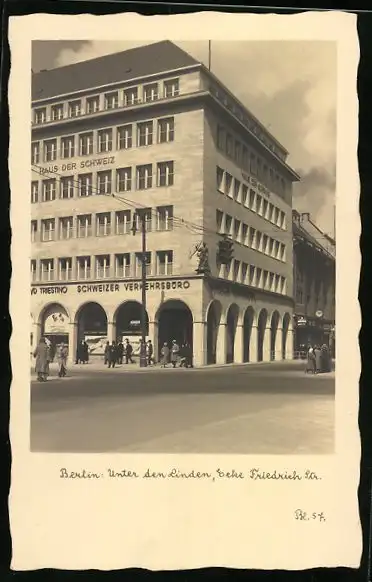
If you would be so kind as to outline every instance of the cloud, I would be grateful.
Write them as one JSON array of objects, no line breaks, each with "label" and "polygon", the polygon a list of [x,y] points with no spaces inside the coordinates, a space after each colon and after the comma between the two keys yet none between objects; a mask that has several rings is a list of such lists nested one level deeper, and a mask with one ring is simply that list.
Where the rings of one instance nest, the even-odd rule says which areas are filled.
[{"label": "cloud", "polygon": [[[289,41],[224,41],[212,41],[212,71],[274,135],[290,153],[288,161],[303,177],[303,183],[295,188],[294,205],[301,204],[303,211],[308,211],[323,230],[331,232],[333,228],[333,209],[335,188],[334,175],[336,159],[336,46],[333,42]],[[60,51],[54,66],[68,64],[143,45],[144,41],[132,42],[107,41],[86,43],[75,50],[70,49]],[[181,47],[206,65],[208,61],[208,41],[176,42]]]}]

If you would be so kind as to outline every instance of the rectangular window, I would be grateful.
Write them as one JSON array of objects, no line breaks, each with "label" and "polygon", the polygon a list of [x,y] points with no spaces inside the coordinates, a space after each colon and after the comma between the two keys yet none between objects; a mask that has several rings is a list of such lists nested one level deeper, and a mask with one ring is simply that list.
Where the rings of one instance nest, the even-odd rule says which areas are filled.
[{"label": "rectangular window", "polygon": [[107,213],[98,213],[96,216],[96,236],[106,236],[111,234],[111,215],[108,211]]},{"label": "rectangular window", "polygon": [[115,276],[117,277],[121,277],[126,278],[130,277],[130,254],[128,253],[123,253],[119,254],[115,254]]},{"label": "rectangular window", "polygon": [[108,110],[117,108],[119,103],[118,94],[118,92],[113,92],[105,94],[105,109]]},{"label": "rectangular window", "polygon": [[232,231],[232,218],[231,216],[227,214],[225,218],[225,234],[227,235],[231,235]]},{"label": "rectangular window", "polygon": [[262,233],[260,231],[256,231],[256,249],[261,252],[262,252],[262,246],[261,248],[262,238]]},{"label": "rectangular window", "polygon": [[240,181],[235,178],[234,181],[234,200],[238,202],[240,202],[240,196],[239,198],[240,193],[240,189],[241,185]]},{"label": "rectangular window", "polygon": [[244,146],[243,145],[242,152],[242,166],[244,169],[248,169],[248,151],[246,147]]},{"label": "rectangular window", "polygon": [[41,279],[43,281],[53,281],[54,279],[54,260],[52,259],[43,259],[40,261]]},{"label": "rectangular window", "polygon": [[91,257],[89,256],[80,256],[76,258],[76,271],[77,279],[80,280],[86,280],[90,278],[91,261]]},{"label": "rectangular window", "polygon": [[252,153],[250,156],[250,170],[253,175],[256,175],[257,173],[257,163],[256,156]]},{"label": "rectangular window", "polygon": [[254,228],[250,227],[249,232],[249,247],[253,249],[256,249],[256,231]]},{"label": "rectangular window", "polygon": [[[137,278],[141,277],[142,271],[142,262],[143,258],[142,253],[136,253],[135,256],[136,261],[135,262],[135,275]],[[146,252],[145,254],[146,276],[150,276],[152,271],[151,266],[151,252]]]},{"label": "rectangular window", "polygon": [[263,253],[267,254],[268,252],[268,245],[269,237],[265,234],[263,234],[262,241],[262,249]]},{"label": "rectangular window", "polygon": [[232,158],[233,156],[233,140],[232,136],[228,134],[226,138],[226,150],[227,156],[228,156]]},{"label": "rectangular window", "polygon": [[61,155],[63,159],[74,157],[75,153],[75,136],[67,136],[69,137],[65,137],[61,138]]},{"label": "rectangular window", "polygon": [[262,288],[263,282],[263,275],[262,270],[261,268],[257,268],[256,271],[256,286]]},{"label": "rectangular window", "polygon": [[167,98],[173,97],[179,95],[179,79],[173,79],[164,82],[164,97]]},{"label": "rectangular window", "polygon": [[233,277],[233,281],[237,281],[239,276],[240,265],[240,261],[239,261],[236,259],[234,259],[233,264],[233,271],[232,275]]},{"label": "rectangular window", "polygon": [[217,146],[219,150],[224,151],[225,151],[226,145],[226,134],[224,128],[223,128],[220,126],[218,126],[217,129]]},{"label": "rectangular window", "polygon": [[98,152],[101,153],[108,152],[112,151],[112,129],[104,129],[106,130],[102,130],[98,131]]},{"label": "rectangular window", "polygon": [[240,165],[241,163],[241,146],[240,142],[236,141],[235,142],[235,150],[234,157],[237,164]]},{"label": "rectangular window", "polygon": [[40,142],[33,142],[31,145],[31,163],[34,164],[38,164],[40,161]]},{"label": "rectangular window", "polygon": [[242,203],[244,207],[248,207],[249,202],[248,201],[248,187],[244,184],[242,184]]},{"label": "rectangular window", "polygon": [[256,269],[254,265],[250,265],[249,270],[249,285],[254,286],[256,285]]},{"label": "rectangular window", "polygon": [[90,97],[86,99],[86,113],[88,114],[92,114],[98,111],[99,111],[99,96],[93,96],[95,97]]},{"label": "rectangular window", "polygon": [[157,263],[157,275],[162,276],[169,276],[173,274],[173,251],[169,250],[167,251],[159,251],[156,253]]},{"label": "rectangular window", "polygon": [[158,83],[154,83],[144,86],[143,91],[143,96],[144,102],[150,102],[158,99],[159,98],[158,91]]},{"label": "rectangular window", "polygon": [[44,243],[45,242],[51,241],[55,239],[55,219],[45,219],[41,221],[41,239]]},{"label": "rectangular window", "polygon": [[77,117],[81,114],[81,100],[75,100],[68,103],[68,108],[69,116],[70,118]]},{"label": "rectangular window", "polygon": [[37,226],[37,222],[36,220],[32,220],[31,223],[31,242],[36,242],[37,240],[37,230],[38,230]]},{"label": "rectangular window", "polygon": [[235,219],[234,222],[234,238],[238,243],[240,238],[240,233],[241,221],[237,219]]},{"label": "rectangular window", "polygon": [[37,280],[37,265],[36,260],[31,260],[30,265],[31,277],[31,281],[33,282]]},{"label": "rectangular window", "polygon": [[173,206],[161,206],[156,208],[156,229],[159,231],[163,231],[172,230],[173,226]]},{"label": "rectangular window", "polygon": [[232,198],[232,191],[233,179],[231,175],[229,173],[225,172],[225,194],[230,197]]},{"label": "rectangular window", "polygon": [[46,108],[35,109],[34,116],[35,124],[39,124],[47,122],[46,121]]},{"label": "rectangular window", "polygon": [[126,106],[130,106],[136,104],[138,101],[138,89],[136,86],[135,88],[131,88],[124,91],[124,102]]},{"label": "rectangular window", "polygon": [[73,237],[73,218],[74,217],[71,216],[67,217],[63,217],[59,219],[59,238],[63,240],[65,240],[69,239]]},{"label": "rectangular window", "polygon": [[44,180],[42,183],[42,200],[43,202],[54,201],[56,197],[56,179],[47,179],[49,180]]},{"label": "rectangular window", "polygon": [[68,281],[72,279],[72,259],[73,258],[70,257],[66,258],[60,258],[58,261],[58,279],[64,281]]},{"label": "rectangular window", "polygon": [[92,215],[88,214],[84,215],[78,215],[77,218],[77,236],[80,238],[85,238],[92,235]]},{"label": "rectangular window", "polygon": [[245,262],[242,263],[241,276],[241,282],[242,284],[246,284],[247,280],[247,276],[248,266]]},{"label": "rectangular window", "polygon": [[136,176],[137,182],[136,186],[138,190],[148,189],[152,187],[152,164],[137,166],[136,171]]},{"label": "rectangular window", "polygon": [[174,117],[168,117],[170,118],[158,119],[158,143],[165,143],[174,141]]},{"label": "rectangular window", "polygon": [[79,135],[79,155],[82,156],[89,155],[93,154],[93,132],[88,132],[90,133],[86,133]]},{"label": "rectangular window", "polygon": [[224,171],[219,167],[217,167],[216,177],[217,179],[217,190],[221,193],[223,194],[224,192]]},{"label": "rectangular window", "polygon": [[127,167],[125,168],[121,168],[117,170],[116,175],[117,180],[116,181],[116,188],[117,192],[123,192],[130,191],[132,187],[132,167]]},{"label": "rectangular window", "polygon": [[111,277],[110,276],[110,255],[99,255],[95,257],[95,275],[98,279]]},{"label": "rectangular window", "polygon": [[216,212],[216,222],[217,232],[220,233],[222,232],[222,226],[223,216],[223,212],[217,209]]},{"label": "rectangular window", "polygon": [[74,179],[73,175],[68,177],[62,177],[60,180],[60,198],[63,199],[69,199],[74,197]]},{"label": "rectangular window", "polygon": [[243,245],[247,246],[249,241],[248,240],[248,225],[244,223],[243,223],[242,227],[242,231],[241,242]]},{"label": "rectangular window", "polygon": [[112,192],[112,171],[106,171],[102,172],[97,172],[97,188],[98,194],[102,195],[111,194]]},{"label": "rectangular window", "polygon": [[263,216],[265,219],[269,219],[268,212],[268,202],[267,200],[263,200]]},{"label": "rectangular window", "polygon": [[64,109],[63,104],[59,104],[51,107],[51,117],[52,121],[60,120],[64,118],[63,117]]},{"label": "rectangular window", "polygon": [[92,176],[91,172],[86,174],[82,174],[78,176],[79,190],[79,196],[84,197],[93,195],[92,194]]},{"label": "rectangular window", "polygon": [[38,181],[35,181],[31,182],[31,203],[37,203],[38,201],[38,195],[39,185]]},{"label": "rectangular window", "polygon": [[57,141],[56,139],[52,139],[50,140],[44,141],[44,161],[46,162],[55,161],[57,158]]},{"label": "rectangular window", "polygon": [[137,123],[137,146],[147,146],[153,144],[153,121],[147,121],[149,122]]},{"label": "rectangular window", "polygon": [[[151,208],[147,208],[145,209],[141,209],[141,213],[143,213],[145,222],[145,228],[146,232],[150,232],[152,229],[152,210]],[[140,232],[142,228],[141,222],[142,222],[140,219],[141,215],[137,211],[135,214],[135,222],[137,231]]]},{"label": "rectangular window", "polygon": [[257,194],[256,197],[256,210],[259,215],[262,216],[263,212],[262,201],[262,196],[261,196]]},{"label": "rectangular window", "polygon": [[166,186],[165,187],[173,186],[174,182],[174,161],[168,161],[166,162],[161,162],[157,164],[157,186],[160,187]]},{"label": "rectangular window", "polygon": [[117,145],[118,149],[128,149],[132,147],[132,125],[125,125],[127,126],[119,127],[117,130]]},{"label": "rectangular window", "polygon": [[115,214],[115,233],[120,235],[125,234],[129,234],[131,230],[131,210],[124,210],[122,211],[117,211]]}]

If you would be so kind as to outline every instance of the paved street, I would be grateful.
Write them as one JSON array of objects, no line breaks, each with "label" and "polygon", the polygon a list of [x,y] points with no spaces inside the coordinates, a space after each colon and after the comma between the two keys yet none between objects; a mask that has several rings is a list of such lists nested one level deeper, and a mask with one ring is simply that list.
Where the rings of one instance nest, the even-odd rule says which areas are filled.
[{"label": "paved street", "polygon": [[51,377],[46,384],[31,381],[31,447],[33,451],[98,453],[105,452],[279,454],[327,454],[333,452],[334,426],[334,373],[314,376],[304,374],[304,364],[292,362],[269,363],[196,369],[162,369],[136,370],[127,365],[107,371],[102,365],[90,364],[70,367],[68,378]]}]

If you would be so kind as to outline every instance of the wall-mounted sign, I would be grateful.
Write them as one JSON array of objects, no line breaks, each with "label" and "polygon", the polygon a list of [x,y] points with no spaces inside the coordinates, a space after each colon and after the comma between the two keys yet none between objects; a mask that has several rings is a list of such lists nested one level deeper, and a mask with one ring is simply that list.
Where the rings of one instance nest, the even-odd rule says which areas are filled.
[{"label": "wall-mounted sign", "polygon": [[317,310],[315,314],[317,318],[321,318],[323,316],[323,312],[321,310]]},{"label": "wall-mounted sign", "polygon": [[69,322],[67,314],[57,307],[56,309],[48,313],[44,321],[44,334],[69,334]]},{"label": "wall-mounted sign", "polygon": [[244,180],[252,186],[256,188],[260,193],[261,194],[265,196],[270,197],[271,193],[269,189],[268,189],[254,177],[253,177],[249,175],[244,172],[242,172],[242,176]]},{"label": "wall-mounted sign", "polygon": [[304,317],[298,317],[297,320],[297,326],[306,326],[307,324],[307,319]]},{"label": "wall-mounted sign", "polygon": [[[69,291],[72,292],[76,290],[78,294],[91,293],[107,293],[123,291],[131,292],[140,291],[142,288],[142,282],[122,282],[120,283],[98,283],[74,284],[62,286],[55,285],[51,286],[35,286],[31,288],[31,295],[41,294],[44,295],[57,294],[61,295],[65,294]],[[146,285],[146,291],[152,291],[181,290],[185,290],[189,289],[191,284],[189,280],[184,279],[180,280],[147,281]]]},{"label": "wall-mounted sign", "polygon": [[86,168],[96,167],[114,164],[115,162],[115,156],[108,156],[110,157],[105,157],[90,159],[83,160],[78,163],[72,162],[67,163],[59,165],[50,165],[46,167],[38,167],[40,175],[55,174],[59,172],[70,171]]}]

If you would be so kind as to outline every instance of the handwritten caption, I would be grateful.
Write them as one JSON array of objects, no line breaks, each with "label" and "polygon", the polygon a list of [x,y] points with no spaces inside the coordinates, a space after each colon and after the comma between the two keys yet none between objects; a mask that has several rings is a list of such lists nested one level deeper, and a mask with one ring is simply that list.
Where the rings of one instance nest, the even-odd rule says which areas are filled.
[{"label": "handwritten caption", "polygon": [[165,480],[181,479],[192,480],[209,480],[213,482],[220,480],[240,481],[242,480],[265,481],[321,481],[321,476],[309,469],[307,469],[301,472],[296,470],[284,471],[275,470],[273,471],[266,471],[258,467],[242,471],[238,471],[234,469],[226,470],[218,468],[213,471],[200,471],[194,470],[186,471],[175,468],[165,471],[156,471],[150,468],[140,472],[128,468],[117,470],[109,468],[102,472],[95,472],[84,469],[77,471],[73,471],[63,468],[59,468],[59,477],[62,479],[89,480],[106,479],[142,479]]}]

